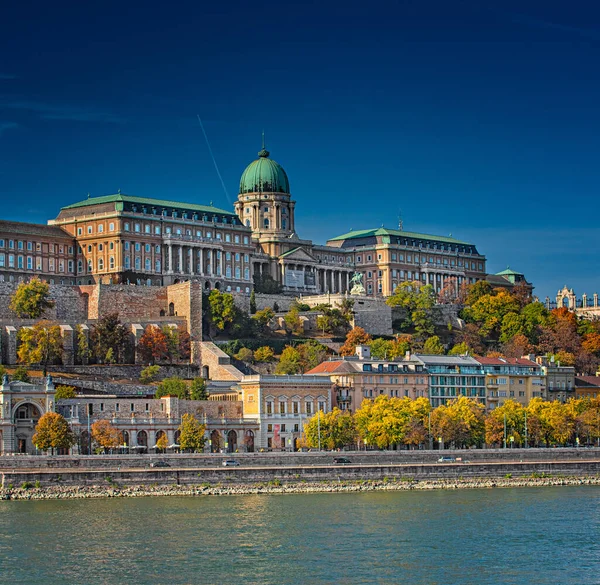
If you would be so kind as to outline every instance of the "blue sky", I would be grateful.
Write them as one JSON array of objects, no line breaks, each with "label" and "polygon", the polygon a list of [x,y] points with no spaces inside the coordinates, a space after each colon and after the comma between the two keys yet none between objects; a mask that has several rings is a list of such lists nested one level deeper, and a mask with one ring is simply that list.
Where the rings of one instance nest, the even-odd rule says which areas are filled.
[{"label": "blue sky", "polygon": [[[494,273],[508,266],[524,272],[541,296],[552,295],[566,283],[580,293],[600,290],[600,230],[595,212],[600,183],[600,9],[596,2],[459,0],[272,2],[108,2],[14,2],[4,8],[0,25],[0,195],[3,219],[42,222],[57,215],[59,208],[88,196],[117,192],[232,207],[243,168],[256,157],[263,128],[273,157],[287,170],[297,207],[297,233],[320,243],[350,229],[397,225],[400,212],[407,230],[448,235],[476,243]],[[196,116],[201,116],[228,193],[224,194]]]}]

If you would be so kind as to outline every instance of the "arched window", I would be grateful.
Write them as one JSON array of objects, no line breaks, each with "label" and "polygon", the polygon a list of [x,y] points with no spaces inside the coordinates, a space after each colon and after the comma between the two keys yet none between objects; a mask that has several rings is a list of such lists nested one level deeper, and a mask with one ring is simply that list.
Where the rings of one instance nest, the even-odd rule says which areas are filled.
[{"label": "arched window", "polygon": [[268,229],[269,227],[269,220],[268,218],[264,218],[264,227]]},{"label": "arched window", "polygon": [[145,271],[151,271],[151,260],[150,258],[146,258],[145,261]]}]

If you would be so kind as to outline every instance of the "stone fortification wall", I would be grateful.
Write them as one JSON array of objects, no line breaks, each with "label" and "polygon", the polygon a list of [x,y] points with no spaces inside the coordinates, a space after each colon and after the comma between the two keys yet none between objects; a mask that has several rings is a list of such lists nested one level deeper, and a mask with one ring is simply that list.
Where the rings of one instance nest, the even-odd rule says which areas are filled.
[{"label": "stone fortification wall", "polygon": [[[50,298],[55,301],[55,307],[47,311],[44,318],[56,321],[77,322],[81,322],[87,320],[88,308],[88,296],[81,293],[81,287],[75,286],[68,286],[50,285]],[[9,308],[10,301],[18,286],[18,283],[12,283],[2,282],[0,285],[0,323],[6,322],[11,324],[17,317]]]},{"label": "stone fortification wall", "polygon": [[200,362],[200,344],[202,340],[202,289],[200,283],[188,281],[166,287],[166,293],[168,305],[168,314],[173,313],[179,317],[185,318],[187,323],[187,328],[190,335],[191,353],[191,362],[197,364]]},{"label": "stone fortification wall", "polygon": [[201,373],[202,377],[215,380],[232,381],[240,381],[243,377],[243,373],[231,363],[231,358],[217,346],[211,342],[203,342],[199,344],[199,359],[201,366]]},{"label": "stone fortification wall", "polygon": [[[257,311],[267,308],[273,309],[274,305],[277,305],[279,311],[283,312],[287,312],[296,299],[296,296],[257,293],[255,295],[256,307]],[[250,313],[250,295],[243,293],[239,293],[233,292],[234,300],[237,307],[247,313]]]},{"label": "stone fortification wall", "polygon": [[97,285],[79,286],[83,294],[89,295],[89,306],[88,319],[98,319],[110,313],[118,312],[120,319],[124,322],[130,322],[147,321],[168,315],[167,287],[156,287],[129,285]]}]

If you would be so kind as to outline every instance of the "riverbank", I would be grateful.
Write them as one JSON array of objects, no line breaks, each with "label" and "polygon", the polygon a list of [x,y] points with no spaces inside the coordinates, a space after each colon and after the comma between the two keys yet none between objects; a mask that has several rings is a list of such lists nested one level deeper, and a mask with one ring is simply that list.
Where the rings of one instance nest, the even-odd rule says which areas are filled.
[{"label": "riverbank", "polygon": [[224,485],[210,485],[204,484],[193,486],[164,485],[122,486],[112,483],[107,485],[34,487],[26,485],[22,487],[7,487],[0,490],[0,500],[42,500],[166,496],[223,496],[261,494],[294,494],[387,491],[481,489],[527,487],[574,486],[600,486],[600,476],[591,477],[535,477],[440,480],[408,480],[386,479],[379,481],[366,480],[362,481],[327,481],[316,484],[300,482],[284,483],[274,481],[263,483]]}]

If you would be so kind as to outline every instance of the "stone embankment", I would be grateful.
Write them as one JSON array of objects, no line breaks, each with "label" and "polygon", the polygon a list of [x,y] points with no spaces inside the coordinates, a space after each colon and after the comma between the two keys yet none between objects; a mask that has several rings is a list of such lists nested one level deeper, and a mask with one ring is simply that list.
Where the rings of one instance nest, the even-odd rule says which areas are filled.
[{"label": "stone embankment", "polygon": [[33,487],[26,485],[22,487],[6,487],[0,490],[0,500],[21,500],[76,499],[161,496],[189,496],[274,494],[339,493],[379,491],[396,491],[454,489],[481,489],[527,487],[574,486],[600,486],[600,476],[592,477],[534,477],[474,479],[400,480],[396,479],[345,481],[326,481],[319,483],[296,482],[282,483],[278,480],[262,483],[223,485],[219,484],[179,485],[120,486],[111,481],[106,485]]}]

